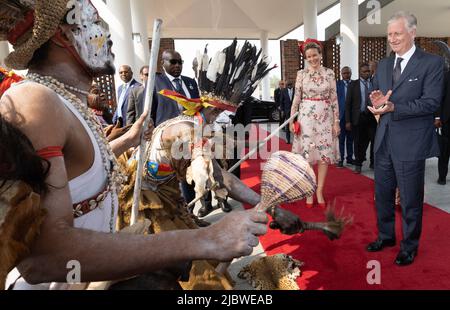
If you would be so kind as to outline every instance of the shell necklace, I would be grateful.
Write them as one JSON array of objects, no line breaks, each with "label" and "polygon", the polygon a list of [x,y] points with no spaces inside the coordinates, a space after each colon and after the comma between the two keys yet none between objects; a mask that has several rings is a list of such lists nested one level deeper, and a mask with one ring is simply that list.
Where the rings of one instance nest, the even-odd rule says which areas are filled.
[{"label": "shell necklace", "polygon": [[44,76],[34,73],[29,73],[27,76],[28,79],[47,87],[52,90],[72,104],[84,119],[94,136],[99,148],[102,157],[103,165],[107,175],[107,192],[111,193],[111,199],[112,203],[111,207],[110,232],[114,232],[114,226],[115,210],[113,194],[118,192],[126,177],[121,172],[115,156],[103,132],[102,127],[94,113],[90,110],[88,106],[82,102],[79,98],[70,92],[69,90],[85,95],[89,93],[71,86],[68,86],[61,82],[50,76]]}]

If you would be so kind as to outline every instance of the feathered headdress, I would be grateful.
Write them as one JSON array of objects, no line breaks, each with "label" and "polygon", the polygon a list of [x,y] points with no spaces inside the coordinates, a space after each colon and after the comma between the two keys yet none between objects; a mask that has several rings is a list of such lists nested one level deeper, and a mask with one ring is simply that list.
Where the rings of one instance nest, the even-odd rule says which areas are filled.
[{"label": "feathered headdress", "polygon": [[255,46],[246,41],[240,50],[237,45],[237,39],[234,39],[231,45],[221,51],[217,52],[211,60],[207,53],[207,47],[205,47],[204,54],[197,57],[198,65],[198,82],[201,93],[201,98],[196,100],[192,100],[172,92],[165,90],[160,93],[175,100],[186,108],[185,114],[189,115],[193,115],[205,107],[213,107],[234,112],[237,110],[238,106],[251,96],[262,79],[277,66],[269,67],[269,59],[262,54],[262,50],[257,50]]}]

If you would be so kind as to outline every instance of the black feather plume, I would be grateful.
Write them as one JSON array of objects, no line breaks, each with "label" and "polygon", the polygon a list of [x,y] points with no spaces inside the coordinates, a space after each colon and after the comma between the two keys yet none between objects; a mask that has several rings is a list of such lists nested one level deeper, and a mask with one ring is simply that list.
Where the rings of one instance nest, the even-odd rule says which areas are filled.
[{"label": "black feather plume", "polygon": [[260,82],[275,66],[269,68],[269,64],[266,57],[262,57],[262,49],[258,51],[256,47],[247,41],[243,45],[238,54],[237,51],[237,39],[234,39],[231,45],[224,49],[223,52],[225,55],[225,62],[222,73],[217,73],[217,77],[214,82],[210,81],[206,76],[206,72],[200,72],[199,85],[203,95],[211,95],[219,98],[237,106],[243,102],[251,96]]}]

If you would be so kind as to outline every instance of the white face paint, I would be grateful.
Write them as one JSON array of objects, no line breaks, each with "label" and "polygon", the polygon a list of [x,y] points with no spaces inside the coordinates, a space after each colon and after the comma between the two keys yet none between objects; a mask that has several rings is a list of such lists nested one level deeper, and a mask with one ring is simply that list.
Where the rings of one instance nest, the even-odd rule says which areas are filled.
[{"label": "white face paint", "polygon": [[103,25],[96,9],[93,5],[90,0],[72,0],[67,3],[69,10],[66,16],[66,23],[73,27],[68,35],[74,47],[84,64],[95,74],[114,74],[114,56],[111,52],[112,41],[110,39],[110,33]]}]

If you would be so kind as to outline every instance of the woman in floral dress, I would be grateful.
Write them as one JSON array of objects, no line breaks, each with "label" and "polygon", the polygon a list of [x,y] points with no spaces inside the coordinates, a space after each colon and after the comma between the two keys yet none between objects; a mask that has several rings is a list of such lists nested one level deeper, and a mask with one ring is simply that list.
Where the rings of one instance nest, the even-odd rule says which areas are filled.
[{"label": "woman in floral dress", "polygon": [[[325,208],[325,200],[323,196],[324,187],[329,164],[335,163],[338,158],[337,143],[340,132],[339,119],[339,111],[336,90],[336,82],[334,72],[330,69],[326,68],[321,65],[322,55],[322,48],[320,42],[308,38],[302,46],[302,51],[309,66],[305,69],[298,72],[296,84],[296,92],[293,103],[291,113],[292,115],[299,111],[298,122],[299,120],[301,130],[299,135],[295,135],[292,152],[303,155],[308,161],[312,165],[318,164],[317,182],[318,186],[316,193],[318,205]],[[307,199],[307,207],[312,207],[314,202],[313,197]],[[291,122],[290,127],[292,132],[294,132],[294,123]]]}]

